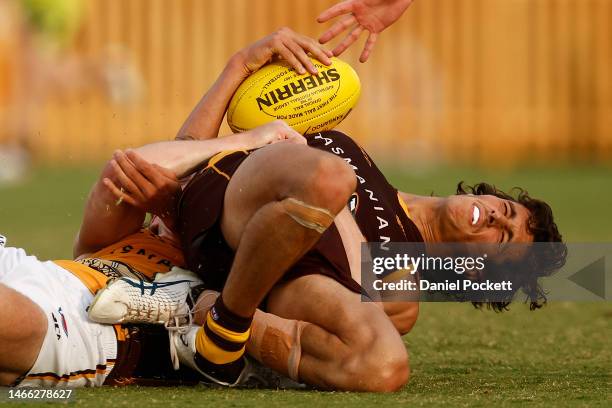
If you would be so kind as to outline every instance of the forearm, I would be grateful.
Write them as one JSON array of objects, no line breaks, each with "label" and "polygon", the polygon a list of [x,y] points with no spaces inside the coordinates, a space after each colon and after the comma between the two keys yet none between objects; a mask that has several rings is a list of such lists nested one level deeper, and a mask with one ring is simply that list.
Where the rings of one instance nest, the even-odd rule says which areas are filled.
[{"label": "forearm", "polygon": [[117,203],[117,200],[105,186],[102,181],[105,177],[116,181],[110,162],[105,167],[99,179],[94,185],[90,193],[85,207],[83,220],[73,248],[73,257],[77,258],[97,251],[102,248],[114,243],[126,236],[136,232],[141,228],[146,216],[145,212],[131,206]]},{"label": "forearm", "polygon": [[221,74],[213,85],[198,103],[182,126],[177,135],[176,139],[185,140],[203,140],[217,137],[221,124],[230,101],[233,95],[246,76],[240,52],[232,57]]},{"label": "forearm", "polygon": [[258,147],[256,138],[249,132],[245,132],[216,139],[206,140],[184,140],[168,142],[161,142],[147,145],[134,149],[137,153],[150,163],[158,165],[174,172],[179,179],[189,174],[202,163],[219,152],[231,150],[249,150]]},{"label": "forearm", "polygon": [[[105,178],[111,180],[118,188],[123,186],[121,181],[117,179],[113,166],[117,165],[115,160],[111,160],[104,169],[99,179],[94,186],[87,200],[82,225],[74,245],[73,256],[77,258],[97,251],[139,230],[145,220],[146,212],[133,206],[118,202],[117,199],[104,183]],[[156,143],[133,149],[140,155],[149,162],[169,169],[181,177],[187,175],[192,169],[218,152],[225,150],[248,148],[248,135],[242,134],[229,136],[225,138],[201,141],[172,141]]]},{"label": "forearm", "polygon": [[280,56],[292,66],[297,72],[314,74],[318,73],[307,52],[327,65],[331,64],[330,56],[327,51],[313,39],[295,33],[287,28],[282,28],[234,54],[219,77],[210,89],[197,104],[179,131],[176,138],[182,140],[201,140],[215,138],[218,134],[220,126],[230,101],[233,95],[240,85],[249,75],[262,67],[275,56]]}]

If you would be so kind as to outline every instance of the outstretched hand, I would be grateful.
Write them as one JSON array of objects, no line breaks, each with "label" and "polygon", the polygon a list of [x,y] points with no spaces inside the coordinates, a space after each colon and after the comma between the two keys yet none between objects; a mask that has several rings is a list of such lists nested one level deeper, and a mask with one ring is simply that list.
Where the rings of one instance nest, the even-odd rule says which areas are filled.
[{"label": "outstretched hand", "polygon": [[124,152],[119,150],[114,153],[111,163],[114,181],[109,178],[104,178],[103,182],[106,187],[117,199],[117,206],[124,202],[143,211],[161,217],[170,229],[174,222],[176,207],[181,189],[180,183],[173,172],[162,167],[148,162],[135,152],[130,150]]},{"label": "outstretched hand", "polygon": [[320,24],[343,15],[347,15],[336,22],[319,37],[319,42],[324,44],[335,38],[344,31],[349,30],[348,35],[332,51],[335,56],[340,55],[359,38],[363,31],[370,32],[360,57],[360,62],[366,62],[374,47],[379,33],[397,21],[414,0],[345,0],[331,7],[320,14],[317,19]]}]

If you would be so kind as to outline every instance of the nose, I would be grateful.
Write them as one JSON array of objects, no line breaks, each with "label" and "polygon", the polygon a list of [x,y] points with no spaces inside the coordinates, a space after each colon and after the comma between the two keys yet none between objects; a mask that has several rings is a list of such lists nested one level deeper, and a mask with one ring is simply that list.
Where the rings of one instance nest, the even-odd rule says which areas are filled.
[{"label": "nose", "polygon": [[504,228],[509,226],[509,221],[505,216],[494,209],[489,210],[488,218],[488,222],[489,226],[494,227],[504,227]]}]

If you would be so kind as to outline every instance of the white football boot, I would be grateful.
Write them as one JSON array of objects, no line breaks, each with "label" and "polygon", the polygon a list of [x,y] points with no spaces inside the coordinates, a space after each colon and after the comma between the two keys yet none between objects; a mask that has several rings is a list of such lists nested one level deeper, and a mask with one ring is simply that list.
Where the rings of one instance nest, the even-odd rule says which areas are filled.
[{"label": "white football boot", "polygon": [[189,367],[203,376],[207,382],[225,387],[239,387],[246,386],[250,384],[267,385],[267,381],[263,378],[259,377],[253,368],[253,364],[247,357],[243,357],[245,365],[238,378],[234,383],[229,383],[218,379],[202,370],[198,365],[195,359],[197,353],[196,348],[196,336],[201,326],[193,325],[177,328],[169,328],[170,338],[170,352],[172,361],[175,369],[178,369],[179,363]]},{"label": "white football boot", "polygon": [[109,282],[106,287],[98,291],[88,310],[89,318],[93,321],[105,324],[122,324],[131,323],[164,324],[190,321],[189,310],[187,300],[192,287],[202,284],[202,282],[194,273],[174,266],[170,272],[157,274],[154,282],[148,282],[138,279],[126,277],[117,278]]},{"label": "white football boot", "polygon": [[225,387],[281,389],[306,389],[305,385],[296,382],[272,369],[265,366],[247,354],[243,357],[245,365],[238,378],[234,383],[229,383],[218,379],[202,370],[198,365],[196,361],[196,336],[201,326],[191,324],[180,327],[167,327],[170,335],[170,354],[175,369],[178,369],[180,364],[182,364],[201,374],[206,381],[203,382],[219,385]]}]

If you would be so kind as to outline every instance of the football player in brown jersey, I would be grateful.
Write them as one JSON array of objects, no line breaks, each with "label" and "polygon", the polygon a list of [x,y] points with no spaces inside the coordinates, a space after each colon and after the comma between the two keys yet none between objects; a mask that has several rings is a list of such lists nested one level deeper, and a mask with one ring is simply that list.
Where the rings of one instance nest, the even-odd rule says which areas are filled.
[{"label": "football player in brown jersey", "polygon": [[[561,241],[548,204],[524,194],[514,197],[483,183],[472,189],[461,187],[457,194],[449,197],[424,197],[398,191],[390,185],[366,152],[349,137],[336,131],[307,136],[308,145],[276,145],[253,151],[227,151],[212,157],[184,188],[178,208],[175,231],[179,236],[188,267],[198,273],[208,287],[222,292],[204,319],[203,325],[181,339],[194,354],[192,366],[227,384],[232,384],[242,370],[242,356],[247,348],[264,363],[298,380],[324,388],[366,391],[395,391],[407,381],[409,374],[407,353],[400,336],[414,325],[418,312],[418,302],[383,303],[362,302],[358,267],[361,242],[504,242]],[[291,30],[284,29],[234,55],[217,82],[196,107],[179,133],[178,139],[207,139],[216,137],[228,102],[236,88],[245,77],[278,53],[275,47],[297,37]],[[150,204],[118,186],[110,186],[118,198],[147,209]],[[126,171],[138,173],[137,156],[124,161]],[[560,251],[550,259],[551,265],[558,265],[566,255]],[[266,309],[267,315],[256,311],[258,305]]]}]

